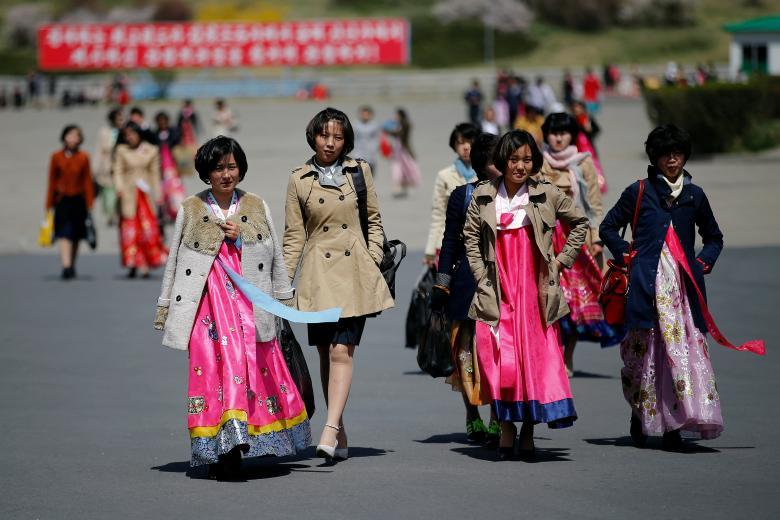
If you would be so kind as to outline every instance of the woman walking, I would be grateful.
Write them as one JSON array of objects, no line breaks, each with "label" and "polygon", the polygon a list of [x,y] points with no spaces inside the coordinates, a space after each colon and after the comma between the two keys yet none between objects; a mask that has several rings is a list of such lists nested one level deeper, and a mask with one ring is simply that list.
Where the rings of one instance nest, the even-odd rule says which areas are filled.
[{"label": "woman walking", "polygon": [[[532,457],[535,449],[533,439],[534,424],[543,422],[553,429],[571,426],[577,417],[560,347],[560,334],[556,322],[569,311],[559,285],[559,272],[573,265],[587,234],[588,220],[569,198],[539,174],[543,159],[533,137],[528,132],[514,130],[501,137],[494,154],[494,164],[503,176],[476,188],[469,206],[464,230],[466,254],[478,286],[468,316],[476,320],[476,337],[480,368],[501,425],[499,455],[501,459],[511,458],[515,444],[516,422],[523,422],[519,440],[519,453],[524,458]],[[567,223],[571,231],[561,252],[553,254],[553,232],[558,218]]]},{"label": "woman walking", "polygon": [[453,163],[438,172],[435,181],[432,198],[431,220],[427,242],[425,248],[424,263],[430,266],[436,266],[443,238],[445,226],[445,219],[448,201],[452,192],[456,187],[473,182],[477,179],[477,175],[471,165],[470,153],[473,141],[480,133],[477,127],[469,123],[459,123],[451,132],[449,138],[449,146],[456,155]]},{"label": "woman walking", "polygon": [[79,149],[83,141],[83,132],[77,125],[67,125],[62,131],[60,137],[63,147],[51,155],[45,209],[54,211],[54,238],[58,240],[63,280],[76,278],[75,266],[79,242],[86,237],[86,220],[93,204],[94,190],[88,154]]},{"label": "woman walking", "polygon": [[[603,243],[599,240],[598,227],[603,215],[603,206],[594,164],[589,153],[580,153],[574,145],[579,129],[573,117],[565,113],[553,113],[547,117],[542,128],[545,136],[544,161],[541,172],[548,180],[566,194],[589,220],[589,229],[582,250],[571,268],[561,273],[561,286],[571,313],[559,321],[564,341],[564,359],[568,376],[573,376],[573,354],[578,340],[599,342],[603,348],[619,343],[623,336],[622,331],[616,330],[605,322],[603,312],[598,300],[602,278],[603,258]],[[553,238],[555,252],[559,253],[564,246],[569,227],[563,222],[557,222]]]},{"label": "woman walking", "polygon": [[[328,408],[327,419],[317,447],[317,455],[336,460],[348,458],[348,445],[343,415],[351,385],[355,347],[360,343],[366,319],[394,306],[387,284],[378,267],[383,257],[384,234],[370,167],[363,161],[356,161],[348,156],[354,145],[354,133],[346,113],[329,107],[316,115],[307,125],[306,138],[315,155],[303,165],[293,170],[289,180],[285,210],[284,256],[290,280],[298,273],[297,300],[299,310],[314,311],[331,307],[342,307],[342,318],[336,323],[308,325],[308,342],[318,349],[323,390]],[[367,229],[362,229],[353,175],[362,173],[367,191]]]},{"label": "woman walking", "polygon": [[466,433],[468,441],[485,442],[487,446],[497,447],[500,429],[492,407],[490,425],[486,427],[480,416],[478,407],[490,403],[482,387],[475,338],[475,322],[467,316],[477,286],[467,261],[463,239],[463,230],[466,218],[466,211],[470,203],[473,192],[479,182],[497,179],[501,174],[493,165],[492,156],[499,138],[491,133],[481,133],[472,143],[470,156],[477,179],[473,182],[453,189],[447,205],[445,227],[435,284],[432,293],[431,307],[435,309],[445,308],[452,323],[451,337],[455,371],[447,380],[454,390],[461,392],[466,410]]},{"label": "woman walking", "polygon": [[180,177],[177,165],[173,155],[173,150],[181,141],[181,135],[176,127],[171,127],[169,115],[164,111],[156,113],[155,120],[157,125],[156,136],[159,150],[162,174],[162,188],[164,212],[164,216],[171,221],[175,220],[177,212],[185,197],[184,187]]},{"label": "woman walking", "polygon": [[275,317],[263,309],[254,307],[228,273],[233,271],[276,299],[290,304],[294,297],[268,206],[259,196],[236,189],[248,170],[246,156],[238,143],[229,137],[217,137],[204,144],[197,152],[195,163],[199,176],[210,188],[186,199],[177,215],[157,309],[155,329],[164,330],[163,345],[189,351],[188,414],[192,466],[210,465],[209,475],[214,478],[237,478],[243,456],[286,456],[306,448],[310,443],[310,428],[304,404],[290,375],[276,338]]},{"label": "woman walking", "polygon": [[115,185],[119,196],[120,214],[120,246],[122,265],[128,268],[128,278],[135,278],[139,270],[144,278],[148,278],[150,269],[159,267],[165,262],[168,252],[163,243],[162,236],[156,213],[161,198],[160,187],[160,166],[158,148],[142,139],[143,131],[138,125],[129,121],[122,129],[121,144],[118,144],[114,156],[113,171]]},{"label": "woman walking", "polygon": [[[723,247],[723,237],[704,191],[692,182],[692,176],[683,168],[691,154],[691,142],[688,133],[672,124],[654,128],[644,145],[650,162],[647,178],[636,182],[627,188],[601,224],[601,237],[618,262],[625,262],[630,251],[630,286],[625,312],[628,334],[620,346],[624,366],[621,372],[624,395],[631,408],[630,432],[635,446],[644,447],[648,435],[661,433],[663,448],[671,450],[681,449],[683,435],[688,438],[712,439],[718,437],[723,429],[720,402],[705,335],[708,330],[721,345],[763,354],[763,342],[750,342],[738,347],[731,345],[717,330],[706,307],[704,275],[710,273]],[[631,223],[638,209],[631,247],[621,236],[619,230]],[[704,244],[697,256],[694,248],[697,228]]]},{"label": "woman walking", "polygon": [[117,213],[116,203],[117,195],[113,180],[112,170],[113,154],[120,135],[121,129],[124,123],[124,114],[120,108],[115,108],[110,110],[107,116],[107,125],[101,127],[98,133],[97,145],[94,160],[94,168],[95,180],[99,188],[99,197],[103,211],[110,227],[116,223]]},{"label": "woman walking", "polygon": [[397,108],[395,119],[387,122],[382,130],[391,138],[391,176],[393,183],[393,196],[399,198],[407,196],[409,188],[419,186],[421,179],[421,173],[411,146],[411,132],[412,126],[405,109]]}]

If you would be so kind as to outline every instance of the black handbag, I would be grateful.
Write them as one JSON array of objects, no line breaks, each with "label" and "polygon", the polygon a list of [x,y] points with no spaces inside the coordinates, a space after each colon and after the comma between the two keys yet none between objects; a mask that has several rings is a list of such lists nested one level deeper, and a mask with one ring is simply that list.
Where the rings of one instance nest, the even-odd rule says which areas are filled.
[{"label": "black handbag", "polygon": [[280,318],[276,319],[277,336],[279,344],[292,379],[296,387],[304,402],[308,417],[311,418],[315,411],[315,403],[312,382],[306,361],[300,345],[296,339],[288,321]]},{"label": "black handbag", "polygon": [[88,244],[92,250],[95,250],[97,246],[97,239],[96,232],[93,220],[90,213],[87,213],[85,220],[85,238]]},{"label": "black handbag", "polygon": [[[379,265],[379,268],[388,286],[391,296],[395,299],[395,278],[396,272],[406,255],[407,249],[405,243],[399,240],[395,239],[388,241],[384,236],[383,243],[383,258]],[[358,201],[358,210],[363,234],[367,247],[369,243],[368,238],[368,220],[367,197],[367,189],[363,172],[363,167],[364,161],[357,159],[358,167],[351,172]]]},{"label": "black handbag", "polygon": [[405,347],[413,349],[419,346],[422,333],[426,325],[430,308],[430,300],[432,288],[435,283],[435,270],[429,267],[423,271],[413,290],[406,318],[405,328],[406,338]]},{"label": "black handbag", "polygon": [[431,310],[429,315],[428,323],[423,332],[417,355],[417,361],[420,369],[435,378],[440,377],[447,377],[453,373],[454,367],[451,345],[451,322],[444,310]]}]

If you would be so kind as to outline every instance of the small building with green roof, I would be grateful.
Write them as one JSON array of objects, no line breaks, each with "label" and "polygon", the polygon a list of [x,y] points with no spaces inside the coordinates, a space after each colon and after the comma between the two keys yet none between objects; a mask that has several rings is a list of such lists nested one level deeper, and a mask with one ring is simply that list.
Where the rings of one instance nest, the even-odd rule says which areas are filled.
[{"label": "small building with green roof", "polygon": [[780,14],[776,14],[724,25],[724,29],[732,35],[732,41],[730,47],[730,65],[729,69],[731,77],[735,78],[741,74],[749,75],[755,73],[774,75],[780,75]]}]

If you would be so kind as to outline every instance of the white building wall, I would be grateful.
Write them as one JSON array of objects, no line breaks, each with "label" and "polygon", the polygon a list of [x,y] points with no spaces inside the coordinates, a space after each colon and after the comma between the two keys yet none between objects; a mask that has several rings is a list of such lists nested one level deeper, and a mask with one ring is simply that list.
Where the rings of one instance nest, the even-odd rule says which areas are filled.
[{"label": "white building wall", "polygon": [[771,75],[780,75],[780,37],[768,45],[768,73]]}]

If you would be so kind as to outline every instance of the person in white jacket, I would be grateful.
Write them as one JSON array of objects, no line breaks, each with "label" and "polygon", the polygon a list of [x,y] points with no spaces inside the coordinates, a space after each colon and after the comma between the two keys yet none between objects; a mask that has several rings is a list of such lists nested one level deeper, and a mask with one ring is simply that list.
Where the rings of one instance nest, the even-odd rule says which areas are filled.
[{"label": "person in white jacket", "polygon": [[476,180],[476,174],[471,165],[470,159],[471,145],[481,131],[471,123],[460,123],[452,130],[449,140],[449,146],[457,155],[453,163],[437,173],[432,200],[432,210],[431,221],[427,243],[425,248],[424,265],[435,266],[437,262],[438,254],[443,238],[445,223],[446,209],[450,194],[457,187]]}]

